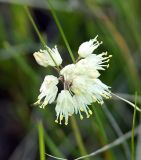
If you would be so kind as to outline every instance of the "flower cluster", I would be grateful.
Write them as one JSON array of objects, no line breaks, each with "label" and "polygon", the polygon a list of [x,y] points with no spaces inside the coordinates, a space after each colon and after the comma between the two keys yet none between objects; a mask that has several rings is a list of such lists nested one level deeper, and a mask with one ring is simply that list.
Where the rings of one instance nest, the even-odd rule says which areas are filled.
[{"label": "flower cluster", "polygon": [[[109,89],[110,87],[101,82],[100,78],[99,80],[100,75],[99,71],[109,67],[108,63],[111,55],[107,56],[107,51],[97,55],[93,53],[96,48],[103,43],[98,41],[96,36],[95,38],[81,44],[78,50],[79,60],[74,64],[69,64],[63,68],[61,67],[62,59],[60,55],[56,46],[51,50],[48,46],[45,50],[41,50],[38,52],[34,52],[34,56],[38,64],[45,67],[50,66],[60,68],[59,72],[59,76],[58,78],[52,75],[47,75],[44,80],[40,88],[40,93],[38,97],[38,101],[36,103],[42,108],[50,104],[56,100],[56,105],[55,109],[56,113],[56,118],[55,122],[62,124],[61,123],[64,118],[66,126],[68,123],[68,118],[74,114],[79,114],[81,119],[83,119],[83,113],[85,113],[87,118],[92,114],[92,112],[89,107],[93,102],[98,102],[99,104],[103,104],[103,98],[109,99],[111,97],[111,93]],[[58,85],[60,81],[64,88],[60,91],[58,91]]]}]

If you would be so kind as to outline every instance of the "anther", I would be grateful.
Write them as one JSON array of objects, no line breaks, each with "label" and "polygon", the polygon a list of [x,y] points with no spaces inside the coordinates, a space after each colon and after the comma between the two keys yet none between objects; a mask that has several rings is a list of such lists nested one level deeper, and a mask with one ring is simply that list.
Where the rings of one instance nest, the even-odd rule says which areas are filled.
[{"label": "anther", "polygon": [[104,52],[100,55],[105,55],[105,57],[108,53],[106,52],[108,51]]},{"label": "anther", "polygon": [[107,68],[109,68],[109,64],[108,63]]},{"label": "anther", "polygon": [[85,110],[81,107],[80,106],[80,111],[84,111]]},{"label": "anther", "polygon": [[89,108],[89,114],[92,115],[93,113]]},{"label": "anther", "polygon": [[81,115],[80,114],[80,119],[83,120],[83,116]]},{"label": "anther", "polygon": [[55,120],[55,123],[58,123],[58,120]]},{"label": "anther", "polygon": [[87,114],[87,118],[91,117],[89,116],[91,115]]},{"label": "anther", "polygon": [[68,122],[65,122],[65,125],[68,125]]}]

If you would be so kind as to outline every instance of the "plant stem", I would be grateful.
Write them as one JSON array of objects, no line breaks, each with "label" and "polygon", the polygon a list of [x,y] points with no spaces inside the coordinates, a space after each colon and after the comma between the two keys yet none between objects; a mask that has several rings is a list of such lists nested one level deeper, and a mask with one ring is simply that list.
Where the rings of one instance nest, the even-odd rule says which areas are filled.
[{"label": "plant stem", "polygon": [[37,25],[36,25],[34,20],[33,19],[29,10],[27,6],[24,6],[24,8],[33,26],[41,42],[44,47],[46,46],[46,44],[43,38],[40,33],[38,27],[37,29]]},{"label": "plant stem", "polygon": [[45,47],[49,55],[58,69],[59,71],[60,69],[56,62],[52,56],[52,55],[49,50],[41,34],[40,33],[38,28],[33,18],[32,17],[30,12],[27,6],[24,6],[24,8],[33,26],[41,42],[43,46],[44,47]]},{"label": "plant stem", "polygon": [[51,0],[48,0],[48,4],[53,17],[59,30],[64,41],[69,53],[71,58],[74,64],[76,62],[73,54],[69,44],[63,30],[59,21],[57,17],[54,9],[50,1]]},{"label": "plant stem", "polygon": [[81,136],[80,131],[77,125],[75,117],[71,117],[71,122],[72,128],[74,132],[77,143],[79,148],[82,155],[86,155],[87,153],[87,152],[84,146]]}]

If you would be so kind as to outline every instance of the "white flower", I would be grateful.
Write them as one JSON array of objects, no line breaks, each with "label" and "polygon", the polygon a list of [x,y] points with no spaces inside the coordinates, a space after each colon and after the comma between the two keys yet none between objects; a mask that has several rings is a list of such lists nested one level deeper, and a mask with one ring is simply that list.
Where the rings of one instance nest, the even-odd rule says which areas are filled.
[{"label": "white flower", "polygon": [[[39,96],[38,95],[38,99],[37,103],[41,104],[40,107],[40,108],[44,108],[47,104],[51,104],[55,99],[58,91],[58,87],[56,85],[58,84],[58,80],[57,77],[51,75],[47,75],[49,76],[46,76],[40,88],[40,92],[41,92]],[[43,102],[40,101],[44,100],[43,101]]]},{"label": "white flower", "polygon": [[[51,75],[46,76],[40,88],[40,94],[36,103],[40,105],[41,108],[44,108],[48,104],[54,102],[57,96],[55,111],[56,111],[56,118],[55,122],[61,124],[63,119],[64,119],[66,126],[68,123],[69,116],[71,116],[74,114],[79,114],[81,119],[83,119],[83,113],[85,113],[88,119],[92,112],[89,107],[92,103],[97,102],[100,104],[104,103],[103,99],[105,98],[107,99],[111,98],[111,94],[110,87],[103,83],[99,80],[100,75],[99,70],[104,70],[109,67],[108,63],[110,59],[111,55],[107,56],[107,51],[97,55],[92,53],[102,42],[97,41],[97,35],[95,38],[87,42],[82,43],[79,48],[78,52],[79,56],[78,59],[80,59],[76,64],[70,64],[64,67],[65,68],[58,67],[59,74],[58,78]],[[37,62],[41,65],[45,67],[49,66],[59,66],[62,62],[62,60],[56,46],[51,50],[48,46],[46,50],[41,50],[38,52],[34,52],[34,56]],[[63,88],[57,98],[58,89],[57,85],[60,81],[63,85]],[[82,57],[83,59],[79,58]]]},{"label": "white flower", "polygon": [[34,57],[39,65],[46,67],[49,66],[58,66],[62,63],[62,59],[60,55],[56,46],[54,48],[50,49],[50,48],[46,46],[48,48],[45,50],[41,50],[38,52],[36,52],[32,55],[34,55]]},{"label": "white flower", "polygon": [[84,58],[93,53],[93,51],[97,48],[98,48],[99,45],[103,43],[101,41],[100,43],[97,39],[98,36],[95,37],[95,38],[83,43],[79,46],[78,52],[79,56]]},{"label": "white flower", "polygon": [[65,125],[69,124],[68,123],[68,117],[72,115],[75,111],[76,104],[75,104],[73,99],[69,91],[67,90],[62,90],[61,93],[59,93],[57,100],[56,109],[55,107],[57,119],[55,121],[57,124],[59,120],[61,125],[61,121],[63,120],[64,117],[65,121]]}]

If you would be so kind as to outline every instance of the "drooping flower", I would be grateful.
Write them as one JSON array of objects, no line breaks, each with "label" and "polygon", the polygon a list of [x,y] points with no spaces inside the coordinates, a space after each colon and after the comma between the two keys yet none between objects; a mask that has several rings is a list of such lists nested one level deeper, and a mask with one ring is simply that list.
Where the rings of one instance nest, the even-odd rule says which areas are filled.
[{"label": "drooping flower", "polygon": [[56,46],[55,47],[51,49],[47,46],[45,47],[48,49],[44,50],[41,50],[37,52],[36,51],[33,55],[35,56],[34,57],[39,65],[46,67],[49,66],[58,66],[62,63],[62,59],[60,55]]},{"label": "drooping flower", "polygon": [[79,56],[84,58],[93,53],[93,51],[97,48],[98,48],[99,45],[103,43],[101,41],[100,43],[97,39],[98,36],[95,37],[95,38],[88,41],[82,43],[79,47],[78,52]]},{"label": "drooping flower", "polygon": [[89,116],[92,115],[92,112],[88,106],[89,104],[90,106],[90,103],[86,103],[87,101],[88,94],[87,96],[87,98],[85,94],[81,94],[81,96],[75,95],[74,94],[73,99],[77,107],[77,113],[79,113],[81,121],[83,118],[82,112],[85,112],[87,116],[87,118],[91,117]]},{"label": "drooping flower", "polygon": [[66,126],[68,123],[68,117],[72,115],[75,111],[76,105],[73,99],[73,98],[68,90],[62,90],[61,93],[60,92],[57,99],[57,103],[55,108],[56,112],[56,115],[57,117],[55,122],[58,123],[58,121],[61,125],[61,121],[63,120],[64,117]]},{"label": "drooping flower", "polygon": [[74,79],[70,88],[70,90],[74,93],[75,101],[77,101],[77,108],[80,115],[81,120],[84,117],[81,115],[81,111],[84,111],[88,118],[92,113],[93,112],[89,109],[88,105],[90,105],[92,103],[97,101],[99,104],[103,104],[103,98],[107,98],[105,99],[111,98],[111,93],[108,86],[104,84],[97,78],[95,78],[95,79],[88,76],[79,76]]},{"label": "drooping flower", "polygon": [[39,96],[38,95],[38,99],[37,103],[39,103],[41,108],[44,108],[47,104],[51,104],[55,99],[58,91],[58,87],[56,85],[58,84],[58,80],[57,77],[51,75],[47,75],[49,76],[46,76],[40,88],[40,92],[41,92]]}]

